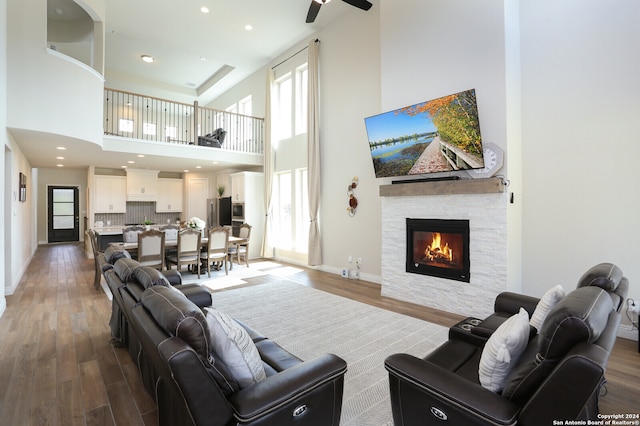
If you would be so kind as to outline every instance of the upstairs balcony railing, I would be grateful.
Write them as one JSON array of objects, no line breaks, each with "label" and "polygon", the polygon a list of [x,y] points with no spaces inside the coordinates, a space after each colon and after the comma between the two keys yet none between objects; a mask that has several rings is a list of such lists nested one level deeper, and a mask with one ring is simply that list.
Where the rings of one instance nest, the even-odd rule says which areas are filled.
[{"label": "upstairs balcony railing", "polygon": [[227,133],[220,149],[251,153],[263,154],[264,119],[198,106],[197,100],[193,105],[110,89],[104,89],[104,133],[110,135],[168,143],[198,145],[198,137],[212,133],[220,127]]}]

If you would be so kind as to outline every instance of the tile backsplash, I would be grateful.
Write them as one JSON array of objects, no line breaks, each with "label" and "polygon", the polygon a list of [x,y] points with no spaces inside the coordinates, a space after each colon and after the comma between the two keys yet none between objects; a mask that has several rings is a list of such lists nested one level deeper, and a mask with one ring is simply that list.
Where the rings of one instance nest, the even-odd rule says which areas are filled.
[{"label": "tile backsplash", "polygon": [[102,221],[105,227],[109,222],[111,226],[123,226],[127,224],[143,224],[145,219],[151,220],[155,224],[175,223],[176,219],[182,220],[182,213],[177,212],[167,213],[156,213],[156,202],[127,202],[126,205],[127,214],[107,213],[95,213],[95,222]]}]

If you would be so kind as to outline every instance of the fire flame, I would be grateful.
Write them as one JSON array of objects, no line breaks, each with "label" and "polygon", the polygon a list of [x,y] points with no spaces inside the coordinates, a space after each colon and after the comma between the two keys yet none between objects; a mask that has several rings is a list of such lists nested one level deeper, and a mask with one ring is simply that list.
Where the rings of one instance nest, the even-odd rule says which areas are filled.
[{"label": "fire flame", "polygon": [[441,234],[436,232],[432,234],[432,240],[431,244],[426,247],[425,252],[425,257],[431,261],[446,260],[450,262],[453,261],[453,251],[446,242],[443,248],[441,245]]}]

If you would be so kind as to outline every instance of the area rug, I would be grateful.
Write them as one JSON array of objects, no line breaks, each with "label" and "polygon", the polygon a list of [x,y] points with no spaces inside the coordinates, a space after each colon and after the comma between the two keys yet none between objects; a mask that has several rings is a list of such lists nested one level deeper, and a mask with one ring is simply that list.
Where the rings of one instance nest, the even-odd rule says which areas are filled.
[{"label": "area rug", "polygon": [[341,426],[387,426],[393,424],[389,397],[388,374],[384,368],[384,360],[390,354],[402,352],[422,357],[447,340],[448,328],[358,302],[288,281],[285,277],[281,282],[263,284],[213,293],[213,306],[242,321],[279,344],[302,359],[308,359],[324,353],[333,353],[343,358],[348,366],[345,381]]},{"label": "area rug", "polygon": [[302,271],[302,269],[283,265],[269,261],[261,261],[259,262],[252,262],[249,267],[243,264],[235,264],[231,270],[226,274],[224,270],[210,272],[212,277],[208,277],[207,271],[201,271],[201,277],[199,280],[196,274],[191,274],[183,271],[183,283],[199,283],[207,287],[212,290],[219,290],[248,283],[247,279],[267,275],[280,276],[278,277],[288,276]]}]

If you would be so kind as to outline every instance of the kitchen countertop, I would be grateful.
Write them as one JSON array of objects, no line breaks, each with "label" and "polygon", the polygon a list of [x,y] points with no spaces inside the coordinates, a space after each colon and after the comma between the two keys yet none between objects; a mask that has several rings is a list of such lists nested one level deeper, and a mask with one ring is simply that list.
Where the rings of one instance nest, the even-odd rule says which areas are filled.
[{"label": "kitchen countertop", "polygon": [[[105,226],[103,227],[93,227],[94,230],[97,235],[115,235],[120,234],[121,236],[123,229],[127,226]],[[159,229],[162,225],[150,225],[150,229]],[[143,227],[145,225],[139,225]]]},{"label": "kitchen countertop", "polygon": [[105,227],[94,227],[94,230],[97,235],[109,235],[122,234],[123,226],[107,226]]}]

